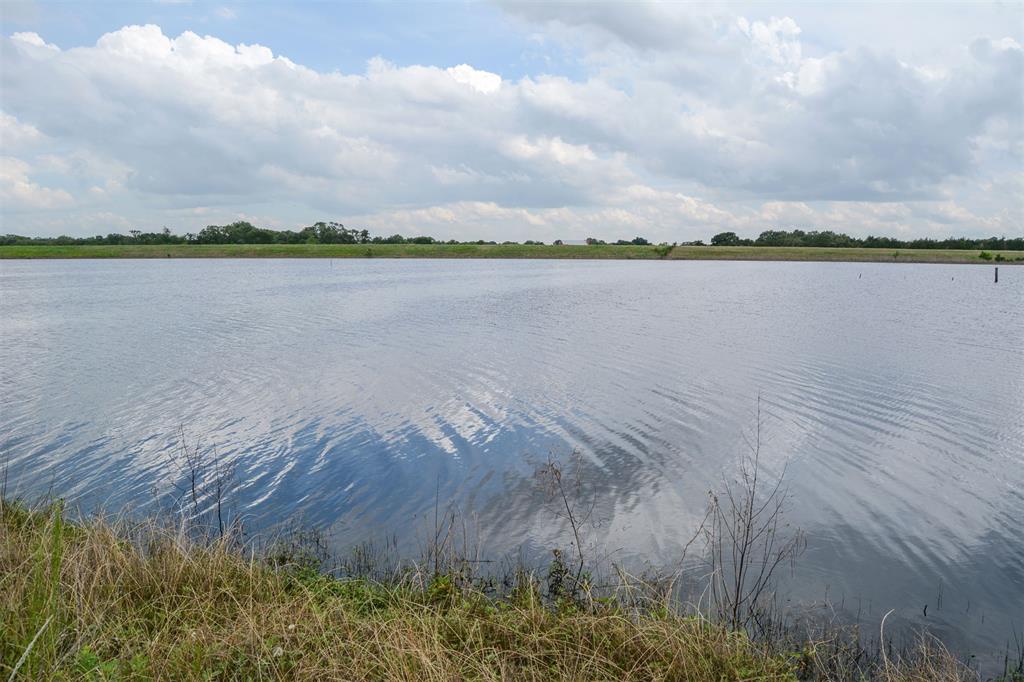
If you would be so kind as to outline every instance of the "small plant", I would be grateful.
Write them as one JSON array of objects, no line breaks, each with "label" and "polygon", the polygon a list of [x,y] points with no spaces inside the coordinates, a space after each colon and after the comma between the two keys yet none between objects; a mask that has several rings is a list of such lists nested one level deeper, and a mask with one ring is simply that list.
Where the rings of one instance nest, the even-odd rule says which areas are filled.
[{"label": "small plant", "polygon": [[759,396],[755,441],[748,444],[750,452],[741,462],[738,480],[726,483],[722,494],[709,493],[710,504],[703,530],[706,539],[711,572],[709,591],[712,605],[720,621],[733,630],[746,630],[765,635],[773,616],[770,603],[774,598],[777,569],[786,562],[793,562],[802,552],[805,546],[804,534],[798,529],[789,533],[783,520],[788,491],[783,487],[784,471],[774,483],[764,481],[761,469],[761,421]]},{"label": "small plant", "polygon": [[568,523],[573,537],[571,544],[574,548],[575,566],[570,568],[565,556],[560,550],[555,550],[549,573],[549,586],[553,584],[558,595],[577,597],[585,586],[584,574],[585,558],[582,538],[584,527],[590,522],[597,500],[592,497],[588,500],[584,489],[582,473],[583,464],[581,452],[574,450],[570,458],[568,471],[566,465],[552,457],[535,470],[535,478],[540,488],[547,496],[554,514]]},{"label": "small plant", "polygon": [[993,259],[993,255],[989,252],[987,251],[983,251],[979,254],[979,258],[983,259],[984,260],[989,261]]},{"label": "small plant", "polygon": [[177,478],[170,483],[176,492],[172,505],[173,510],[192,531],[205,535],[209,539],[216,537],[222,539],[238,534],[241,519],[228,517],[227,505],[238,484],[235,464],[223,459],[216,448],[204,449],[198,441],[190,448],[183,427],[179,431],[179,448],[168,456],[168,468]]}]

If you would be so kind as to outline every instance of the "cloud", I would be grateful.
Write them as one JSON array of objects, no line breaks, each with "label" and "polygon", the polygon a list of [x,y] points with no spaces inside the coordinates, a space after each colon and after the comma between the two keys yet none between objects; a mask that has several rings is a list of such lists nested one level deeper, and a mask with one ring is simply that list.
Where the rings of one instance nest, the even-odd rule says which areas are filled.
[{"label": "cloud", "polygon": [[44,187],[29,179],[30,165],[18,159],[9,157],[0,157],[0,201],[5,205],[5,210],[17,211],[23,209],[51,209],[67,206],[73,203],[72,195],[63,190]]},{"label": "cloud", "polygon": [[501,77],[497,74],[487,72],[475,69],[467,64],[461,64],[446,70],[456,81],[468,85],[478,92],[487,94],[495,92],[500,89],[502,81]]},{"label": "cloud", "polygon": [[[583,39],[592,45],[619,42],[631,48],[643,50],[676,50],[707,46],[711,35],[709,28],[715,23],[712,14],[675,4],[639,0],[628,3],[576,3],[566,2],[526,3],[513,0],[499,0],[498,4],[507,12],[533,23],[545,24],[562,39]],[[582,28],[590,29],[598,35],[578,34],[573,31]]]},{"label": "cloud", "polygon": [[37,34],[33,32],[17,32],[11,35],[11,40],[38,47],[53,50],[59,50],[59,48],[55,45],[47,43]]},{"label": "cloud", "polygon": [[1006,132],[998,144],[1015,145],[1021,138],[1020,122],[1024,113],[1024,76],[1020,45],[1011,38],[980,38],[961,46],[961,59],[950,71],[906,63],[891,54],[862,47],[812,57],[803,55],[801,29],[791,17],[772,17],[764,21],[696,12],[683,5],[639,2],[628,5],[509,4],[509,12],[563,29],[557,35],[580,46],[607,82],[623,81],[632,94],[623,108],[600,116],[635,123],[622,131],[620,144],[647,162],[648,170],[760,196],[840,200],[897,200],[935,198],[945,180],[970,176],[977,168],[972,154],[985,129],[995,126]]},{"label": "cloud", "polygon": [[44,137],[34,126],[22,123],[16,118],[0,110],[0,149],[10,150],[33,145],[41,141]]},{"label": "cloud", "polygon": [[[375,56],[361,73],[316,71],[260,45],[235,44],[187,31],[173,38],[154,25],[130,26],[102,35],[93,46],[61,50],[33,32],[2,39],[0,139],[8,157],[4,181],[22,210],[65,208],[69,232],[88,201],[90,215],[113,214],[158,226],[174,216],[184,231],[216,216],[255,212],[286,224],[336,216],[394,232],[388,223],[435,234],[503,238],[609,237],[635,231],[668,241],[701,238],[720,228],[754,232],[782,225],[871,231],[1019,232],[1023,211],[1019,182],[1009,181],[1024,159],[1024,53],[1015,38],[966,39],[951,64],[916,63],[867,47],[828,51],[805,49],[806,32],[790,17],[748,18],[663,4],[607,5],[514,4],[507,10],[551,39],[572,42],[585,66],[582,77],[537,73],[513,80],[469,64],[400,66]],[[999,202],[984,188],[1015,188]]]}]

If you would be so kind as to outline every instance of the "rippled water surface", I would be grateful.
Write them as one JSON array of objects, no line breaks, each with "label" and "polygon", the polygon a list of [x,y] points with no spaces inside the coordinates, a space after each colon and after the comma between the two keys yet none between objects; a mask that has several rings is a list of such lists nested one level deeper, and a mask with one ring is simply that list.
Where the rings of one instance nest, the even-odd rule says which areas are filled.
[{"label": "rippled water surface", "polygon": [[167,486],[167,458],[183,431],[236,463],[241,486],[235,502],[255,525],[299,514],[308,522],[330,527],[339,544],[395,533],[414,541],[440,498],[475,515],[486,554],[566,544],[565,530],[536,493],[534,466],[548,455],[580,450],[586,478],[598,501],[589,537],[621,560],[675,561],[704,509],[707,491],[732,474],[754,430],[760,394],[763,460],[770,474],[785,473],[792,495],[788,518],[808,532],[808,547],[791,582],[794,600],[828,600],[870,622],[892,607],[903,621],[960,637],[974,650],[997,650],[1024,627],[1024,327],[1024,268],[1003,267],[995,285],[991,267],[875,264],[515,261],[153,260],[0,262],[0,446],[9,463],[9,488],[25,494],[54,490],[87,507],[151,504]]}]

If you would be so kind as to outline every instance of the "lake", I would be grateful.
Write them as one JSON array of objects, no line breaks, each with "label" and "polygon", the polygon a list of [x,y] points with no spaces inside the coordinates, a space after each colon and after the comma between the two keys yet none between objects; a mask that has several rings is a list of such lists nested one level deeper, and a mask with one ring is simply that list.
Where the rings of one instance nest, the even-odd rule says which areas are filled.
[{"label": "lake", "polygon": [[874,629],[882,613],[896,608],[890,623],[925,626],[979,655],[1001,652],[1024,621],[1024,268],[1002,267],[998,285],[987,266],[816,263],[369,260],[149,260],[0,262],[0,457],[7,459],[9,492],[35,496],[50,490],[87,509],[151,508],[172,491],[170,457],[184,435],[237,467],[233,505],[253,529],[293,518],[328,530],[337,547],[394,535],[405,545],[426,539],[436,507],[456,504],[473,523],[487,558],[568,545],[567,529],[537,490],[536,464],[578,451],[586,488],[595,505],[587,542],[625,563],[671,566],[703,516],[708,494],[734,475],[760,420],[761,460],[766,476],[784,475],[791,495],[786,519],[807,532],[807,549],[785,584],[794,603],[829,601]]}]

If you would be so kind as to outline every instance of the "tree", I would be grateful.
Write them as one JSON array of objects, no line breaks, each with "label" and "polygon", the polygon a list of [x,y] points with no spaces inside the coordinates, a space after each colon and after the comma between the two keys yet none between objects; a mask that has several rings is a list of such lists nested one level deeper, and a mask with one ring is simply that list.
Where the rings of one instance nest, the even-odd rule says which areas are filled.
[{"label": "tree", "polygon": [[711,239],[711,245],[716,246],[735,246],[740,245],[741,241],[736,232],[724,232],[714,235]]},{"label": "tree", "polygon": [[[804,233],[799,230],[789,232],[782,230],[768,230],[761,233],[755,241],[755,244],[759,246],[801,246]],[[733,233],[724,233],[728,235]]]}]

